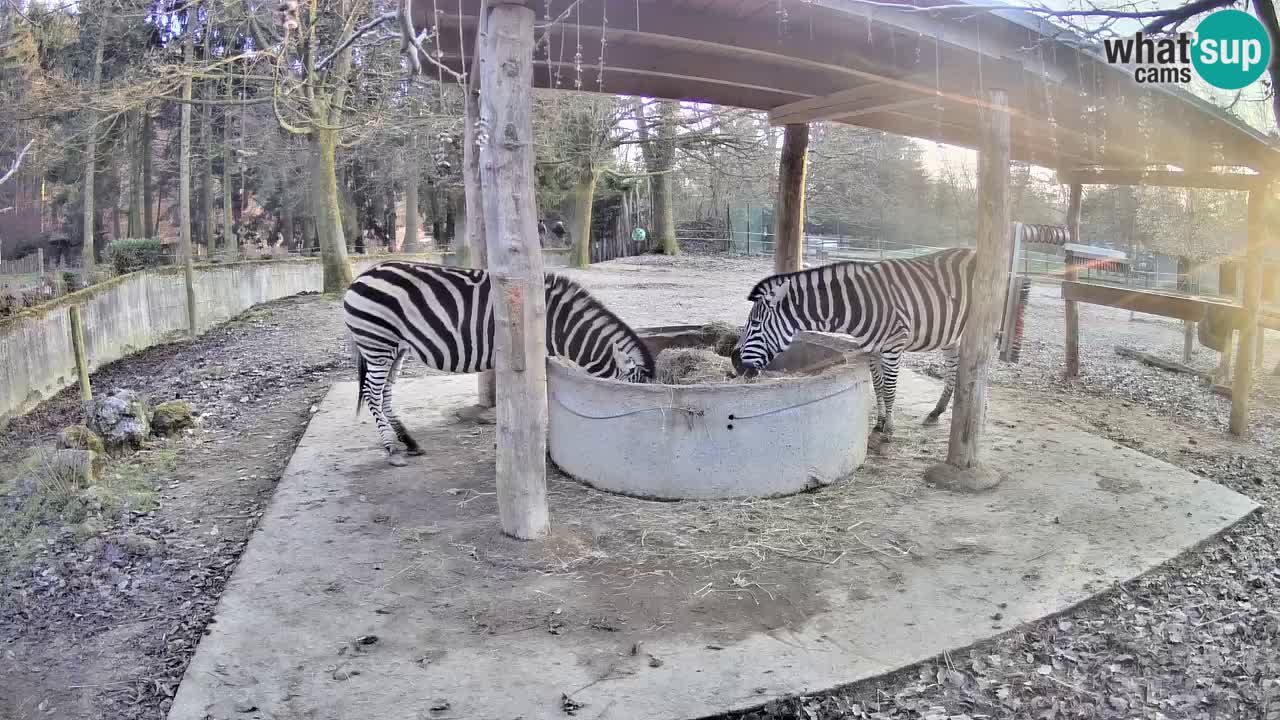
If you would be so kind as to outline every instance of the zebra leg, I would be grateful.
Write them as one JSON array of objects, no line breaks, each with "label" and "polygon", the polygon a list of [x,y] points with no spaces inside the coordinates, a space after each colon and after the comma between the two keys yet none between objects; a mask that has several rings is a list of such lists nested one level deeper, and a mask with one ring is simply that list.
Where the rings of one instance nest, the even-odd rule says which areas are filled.
[{"label": "zebra leg", "polygon": [[883,431],[885,420],[885,416],[883,398],[883,380],[881,372],[881,359],[879,355],[870,355],[869,362],[876,402],[877,418],[877,422],[873,429],[874,433]]},{"label": "zebra leg", "polygon": [[382,404],[382,409],[397,438],[406,448],[406,455],[416,456],[424,453],[416,441],[409,433],[394,411],[392,404],[392,391],[404,359],[406,351],[401,350],[391,365],[383,391]]},{"label": "zebra leg", "polygon": [[394,366],[393,362],[368,362],[364,385],[360,390],[369,407],[382,440],[389,464],[402,467],[408,463],[398,451],[395,444],[396,436],[389,419],[384,411],[384,403],[390,370]]},{"label": "zebra leg", "polygon": [[881,430],[883,440],[887,441],[893,437],[895,431],[894,412],[893,407],[896,394],[896,383],[899,370],[899,362],[902,350],[893,350],[881,352],[881,368],[883,392],[884,414],[883,428]]},{"label": "zebra leg", "polygon": [[944,358],[944,387],[943,392],[933,411],[928,414],[922,424],[926,425],[932,425],[937,423],[940,416],[946,410],[954,391],[957,371],[958,357],[958,345],[943,348]]}]

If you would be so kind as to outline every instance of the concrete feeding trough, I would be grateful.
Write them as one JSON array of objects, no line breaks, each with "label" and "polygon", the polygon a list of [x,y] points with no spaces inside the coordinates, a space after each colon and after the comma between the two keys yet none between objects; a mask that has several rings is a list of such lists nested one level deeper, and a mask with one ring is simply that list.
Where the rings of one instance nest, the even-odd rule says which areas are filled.
[{"label": "concrete feeding trough", "polygon": [[[635,384],[593,377],[559,358],[548,359],[549,447],[551,458],[564,472],[598,489],[635,497],[676,500],[783,496],[829,484],[853,473],[866,457],[872,395],[867,360],[839,338],[803,332],[788,350],[776,358],[767,370],[787,372],[785,377],[741,383],[693,385]],[[701,326],[672,326],[637,330],[655,356],[666,348],[714,346],[715,338]]]}]

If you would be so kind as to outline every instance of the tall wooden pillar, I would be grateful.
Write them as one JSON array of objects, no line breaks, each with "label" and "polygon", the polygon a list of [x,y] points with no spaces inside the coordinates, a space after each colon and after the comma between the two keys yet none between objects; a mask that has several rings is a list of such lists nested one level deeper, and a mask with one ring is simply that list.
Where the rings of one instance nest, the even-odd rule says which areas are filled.
[{"label": "tall wooden pillar", "polygon": [[485,237],[494,296],[497,402],[497,494],[502,531],[521,540],[543,537],[549,527],[545,478],[548,413],[546,398],[545,296],[542,255],[537,233],[534,191],[534,141],[531,118],[531,102],[534,10],[521,4],[493,3],[490,7],[480,51],[480,83],[479,114],[482,131],[479,138],[481,186],[490,189],[483,196]]},{"label": "tall wooden pillar", "polygon": [[[478,63],[473,63],[472,72],[464,97],[464,164],[463,171],[466,224],[463,246],[466,250],[467,264],[473,268],[484,269],[488,267],[488,250],[486,242],[485,223],[481,185],[480,161],[476,127],[480,117],[479,100]],[[488,409],[496,404],[495,371],[483,371],[478,375],[477,404]],[[480,27],[477,31],[477,56],[482,35]]]},{"label": "tall wooden pillar", "polygon": [[803,269],[803,260],[805,185],[807,169],[807,150],[809,135],[808,124],[786,124],[779,167],[778,186],[775,215],[775,272],[780,273],[797,271]]},{"label": "tall wooden pillar", "polygon": [[1270,191],[1269,185],[1265,185],[1250,191],[1248,198],[1247,257],[1244,268],[1243,299],[1244,314],[1243,323],[1240,329],[1235,371],[1232,384],[1232,407],[1229,424],[1230,433],[1237,436],[1245,436],[1248,426],[1248,412],[1254,361],[1254,345],[1259,339],[1258,326],[1259,308],[1261,300],[1261,276],[1263,243],[1266,231],[1264,220],[1264,208],[1267,195]]},{"label": "tall wooden pillar", "polygon": [[980,139],[983,144],[979,157],[977,190],[979,207],[975,266],[966,328],[961,342],[947,460],[929,469],[924,477],[928,482],[953,489],[973,491],[991,488],[1000,482],[1000,473],[980,463],[980,446],[983,435],[988,391],[988,373],[994,336],[1002,313],[1008,276],[1007,268],[1011,242],[1010,233],[1009,172],[1011,137],[1008,93],[1000,88],[986,91],[987,106],[981,111]]},{"label": "tall wooden pillar", "polygon": [[[1077,302],[1070,300],[1065,300],[1065,377],[1072,378],[1079,376],[1079,319]],[[1067,213],[1067,222],[1071,243],[1081,244],[1080,233],[1080,224],[1083,186],[1079,183],[1071,183],[1070,188],[1069,203]],[[1064,281],[1076,281],[1078,277],[1072,253],[1065,253]]]}]

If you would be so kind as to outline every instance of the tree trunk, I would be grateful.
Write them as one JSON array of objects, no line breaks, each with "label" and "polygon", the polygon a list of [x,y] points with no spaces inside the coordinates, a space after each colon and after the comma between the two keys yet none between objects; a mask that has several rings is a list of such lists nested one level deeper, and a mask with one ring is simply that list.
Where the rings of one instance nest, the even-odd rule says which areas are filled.
[{"label": "tree trunk", "polygon": [[143,233],[145,237],[158,237],[158,232],[155,215],[152,210],[153,187],[152,182],[152,121],[148,110],[144,106],[143,113],[142,140],[142,183],[144,216]]},{"label": "tree trunk", "polygon": [[403,238],[401,245],[401,253],[414,253],[419,252],[418,176],[418,167],[414,161],[417,157],[418,142],[417,133],[411,133],[409,141],[409,149],[408,156],[410,160],[406,163],[407,169],[404,192],[405,198],[405,218]]},{"label": "tree trunk", "polygon": [[456,252],[462,252],[456,240],[456,229],[455,204],[457,200],[454,193],[450,192],[444,192],[444,201],[446,205],[444,223],[444,234],[447,239],[449,247]]},{"label": "tree trunk", "polygon": [[135,112],[128,115],[129,181],[128,230],[127,236],[131,238],[140,238],[147,236],[142,224],[143,202],[141,182],[142,178],[141,145],[143,136],[142,127],[142,118],[140,113]]},{"label": "tree trunk", "polygon": [[394,188],[387,188],[384,202],[385,206],[383,223],[387,233],[388,250],[391,252],[398,252],[399,248],[399,240],[397,236],[397,223],[396,196]]},{"label": "tree trunk", "polygon": [[775,273],[797,272],[803,268],[804,239],[805,189],[809,127],[803,124],[786,124],[779,167],[775,219]]},{"label": "tree trunk", "polygon": [[440,195],[434,178],[428,180],[427,187],[428,209],[431,222],[432,231],[431,235],[434,247],[438,250],[444,250],[443,214],[441,210]]},{"label": "tree trunk", "polygon": [[283,241],[285,251],[291,250],[294,243],[294,220],[293,205],[286,192],[282,202],[281,213],[281,233],[284,239]]},{"label": "tree trunk", "polygon": [[573,191],[574,216],[572,225],[573,263],[576,268],[587,268],[590,263],[592,210],[595,188],[599,173],[594,167],[581,170]]},{"label": "tree trunk", "polygon": [[680,251],[674,224],[673,182],[672,171],[674,164],[679,104],[673,101],[662,101],[659,105],[655,138],[649,129],[649,120],[645,114],[641,100],[635,99],[634,111],[641,140],[646,169],[650,175],[649,182],[651,190],[652,218],[653,225],[650,229],[663,253],[667,255],[679,255]]},{"label": "tree trunk", "polygon": [[[83,242],[81,263],[83,271],[87,274],[94,270],[96,261],[95,246],[95,177],[98,136],[98,112],[91,107],[87,110],[88,122],[88,137],[85,151],[82,198],[83,204]],[[100,90],[106,30],[107,17],[99,17],[99,23],[92,72],[92,80],[91,91],[95,94]]]},{"label": "tree trunk", "polygon": [[320,127],[313,131],[312,138],[316,153],[315,174],[313,178],[313,189],[316,195],[317,217],[317,228],[320,238],[321,259],[324,270],[324,293],[339,293],[345,291],[352,281],[352,274],[345,241],[338,192],[336,169],[337,130]]},{"label": "tree trunk", "polygon": [[[206,82],[200,94],[205,101],[201,109],[200,138],[202,159],[201,198],[201,233],[208,257],[212,258],[215,254],[215,227],[213,207],[213,154],[212,107],[210,103],[214,98],[215,93],[211,84]],[[210,59],[210,47],[212,43],[207,36],[208,30],[206,28],[206,36],[203,43],[202,60],[207,67]]]},{"label": "tree trunk", "polygon": [[[191,148],[192,80],[189,74],[183,83],[180,128],[179,191],[180,225],[179,252],[183,263],[187,305],[188,331],[193,339],[197,333],[196,305],[194,291],[194,281],[192,241],[191,194]],[[184,66],[191,67],[194,54],[192,24],[195,12],[189,5],[187,12],[187,36],[184,42]]]},{"label": "tree trunk", "polygon": [[[239,236],[234,232],[233,195],[233,179],[231,141],[232,137],[232,115],[231,106],[226,106],[223,112],[223,163],[222,182],[223,206],[222,210],[223,248],[228,260],[236,260],[239,254]],[[234,98],[234,92],[230,78],[227,78],[225,96],[228,101]]]},{"label": "tree trunk", "polygon": [[664,172],[653,176],[653,208],[655,225],[653,229],[657,236],[657,243],[665,255],[679,255],[681,251],[676,235],[674,221],[672,189],[672,178],[669,172]]}]

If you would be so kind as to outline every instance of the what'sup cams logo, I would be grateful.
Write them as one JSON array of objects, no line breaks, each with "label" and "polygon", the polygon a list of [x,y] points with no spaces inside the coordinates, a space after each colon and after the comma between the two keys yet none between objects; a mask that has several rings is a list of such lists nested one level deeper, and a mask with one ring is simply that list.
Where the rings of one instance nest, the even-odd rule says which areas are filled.
[{"label": "what'sup cams logo", "polygon": [[1114,38],[1104,40],[1105,55],[1108,63],[1133,67],[1135,82],[1151,84],[1186,84],[1191,82],[1193,69],[1201,78],[1214,87],[1227,90],[1241,89],[1257,81],[1266,69],[1273,51],[1270,38],[1261,22],[1251,14],[1238,10],[1220,10],[1205,17],[1193,32],[1180,32],[1173,36],[1151,37],[1140,32],[1129,38]]}]

